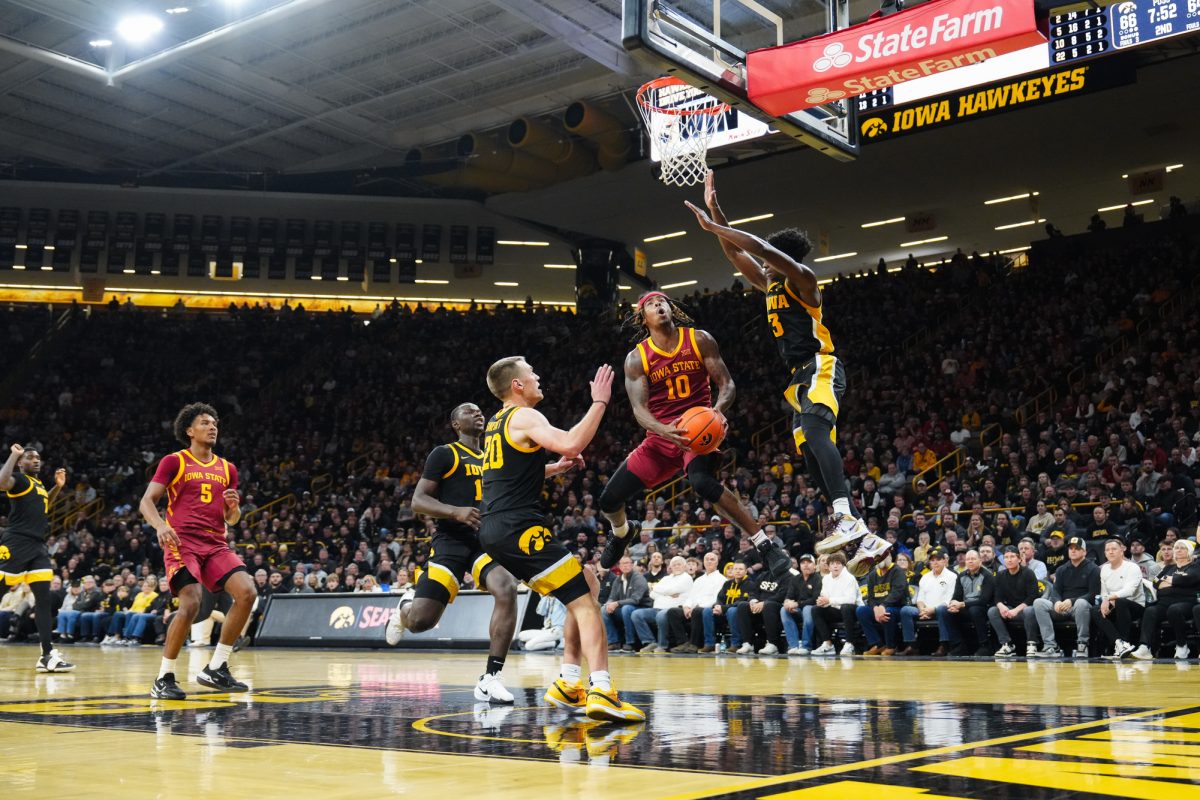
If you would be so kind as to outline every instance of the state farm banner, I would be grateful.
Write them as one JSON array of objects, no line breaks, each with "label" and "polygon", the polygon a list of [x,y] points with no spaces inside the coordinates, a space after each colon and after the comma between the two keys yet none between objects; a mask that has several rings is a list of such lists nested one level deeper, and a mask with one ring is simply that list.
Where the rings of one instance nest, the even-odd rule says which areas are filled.
[{"label": "state farm banner", "polygon": [[765,111],[776,116],[892,86],[902,82],[962,67],[1047,41],[1037,27],[1033,0],[933,0],[918,7],[821,36],[782,46],[752,51],[747,55],[747,87],[749,99]]}]

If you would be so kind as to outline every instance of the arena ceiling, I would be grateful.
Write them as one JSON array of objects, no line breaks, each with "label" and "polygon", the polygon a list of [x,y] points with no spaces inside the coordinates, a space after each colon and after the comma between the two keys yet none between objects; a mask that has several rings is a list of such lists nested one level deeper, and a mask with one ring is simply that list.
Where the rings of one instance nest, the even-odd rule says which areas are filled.
[{"label": "arena ceiling", "polygon": [[[121,176],[122,180],[218,188],[212,176],[299,176],[401,168],[410,148],[437,146],[472,132],[501,130],[519,116],[554,121],[572,101],[587,99],[636,130],[631,91],[654,74],[619,47],[620,0],[0,0],[0,172],[11,178]],[[846,165],[783,142],[784,154],[754,161],[755,151],[739,152],[737,166],[717,171],[728,203],[738,215],[776,214],[762,225],[801,222],[829,240],[829,253],[856,252],[855,257],[819,266],[821,272],[851,269],[914,252],[930,259],[958,245],[966,250],[1010,248],[1038,237],[1038,228],[995,230],[1012,219],[1048,218],[1069,232],[1079,230],[1096,207],[1129,199],[1121,173],[1183,163],[1145,211],[1153,218],[1169,193],[1200,197],[1200,112],[1190,98],[1200,74],[1197,58],[1143,68],[1134,86],[868,146],[859,161]],[[645,247],[653,262],[690,258],[651,273],[661,283],[696,279],[701,287],[725,285],[731,276],[712,247],[697,246],[697,233],[643,245],[644,238],[692,227],[679,192],[654,183],[647,161],[635,161],[622,169],[594,174],[539,190],[489,196],[489,211]],[[545,252],[512,255],[523,286],[547,286],[559,297],[569,274],[542,272]],[[156,13],[165,26],[141,45],[127,44],[115,31],[120,19],[140,10]],[[922,213],[932,218],[935,230],[923,236],[889,228],[861,229],[862,222]],[[1041,190],[1037,209],[984,208],[984,198]],[[383,192],[422,194],[419,183],[396,179]],[[902,248],[902,243],[945,233],[947,240]],[[1191,36],[1171,56],[1196,49]],[[247,177],[245,188],[271,188]]]}]

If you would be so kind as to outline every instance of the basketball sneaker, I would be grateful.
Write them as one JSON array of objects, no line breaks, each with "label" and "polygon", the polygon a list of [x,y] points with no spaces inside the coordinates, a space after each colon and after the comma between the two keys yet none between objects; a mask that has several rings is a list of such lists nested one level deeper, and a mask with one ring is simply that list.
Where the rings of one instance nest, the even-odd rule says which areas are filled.
[{"label": "basketball sneaker", "polygon": [[1142,644],[1130,654],[1134,659],[1141,660],[1154,660],[1154,654],[1147,645]]},{"label": "basketball sneaker", "polygon": [[874,534],[868,534],[862,541],[854,557],[848,562],[846,569],[856,578],[860,579],[868,573],[875,564],[883,558],[891,547],[891,543]]},{"label": "basketball sneaker", "polygon": [[618,754],[619,745],[629,744],[641,734],[645,728],[644,724],[613,727],[602,725],[598,726],[592,725],[584,730],[586,748],[590,759],[610,758]]},{"label": "basketball sneaker", "polygon": [[415,589],[407,589],[401,596],[396,607],[388,621],[385,631],[385,641],[390,646],[396,646],[401,640],[406,628],[406,621],[405,606],[413,601],[415,594]]},{"label": "basketball sneaker", "polygon": [[207,665],[196,675],[196,681],[202,685],[224,692],[244,692],[249,690],[248,686],[234,678],[229,671],[227,663],[214,670]]},{"label": "basketball sneaker", "polygon": [[1187,644],[1176,646],[1174,658],[1177,660],[1188,660],[1190,656],[1190,650]]},{"label": "basketball sneaker", "polygon": [[836,512],[831,515],[827,528],[828,534],[816,544],[817,554],[834,552],[867,535],[869,530],[863,521],[853,516]]},{"label": "basketball sneaker", "polygon": [[568,683],[560,677],[553,682],[544,695],[544,700],[554,706],[572,713],[582,713],[586,710],[587,690],[579,683]]},{"label": "basketball sneaker", "polygon": [[174,700],[186,700],[186,695],[177,684],[174,673],[167,673],[153,682],[150,694],[151,698],[157,699]]},{"label": "basketball sneaker", "polygon": [[619,537],[614,534],[610,535],[600,558],[600,567],[605,570],[611,570],[620,560],[631,541],[638,537],[640,530],[640,523],[628,520],[628,529],[625,536]]},{"label": "basketball sneaker", "polygon": [[37,673],[60,673],[74,671],[75,665],[66,661],[58,649],[52,649],[49,653],[41,656],[38,660],[35,668]]},{"label": "basketball sneaker", "polygon": [[514,697],[511,692],[504,687],[498,674],[485,674],[480,677],[474,691],[474,697],[481,702],[491,702],[503,704],[514,704]]},{"label": "basketball sneaker", "polygon": [[603,690],[597,687],[593,687],[588,691],[585,710],[586,715],[593,720],[623,722],[643,722],[646,717],[644,712],[631,704],[621,701],[615,689]]}]

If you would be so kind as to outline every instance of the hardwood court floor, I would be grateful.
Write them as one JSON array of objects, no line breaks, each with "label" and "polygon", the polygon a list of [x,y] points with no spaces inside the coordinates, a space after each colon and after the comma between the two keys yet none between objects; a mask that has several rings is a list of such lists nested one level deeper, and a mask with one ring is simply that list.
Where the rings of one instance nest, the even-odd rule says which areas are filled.
[{"label": "hardwood court floor", "polygon": [[[251,650],[235,655],[234,672],[255,688],[246,695],[211,694],[189,681],[186,702],[151,701],[146,693],[160,656],[158,648],[63,648],[78,670],[66,675],[36,675],[34,647],[0,646],[0,795],[62,796],[83,791],[100,797],[351,798],[400,795],[428,798],[763,798],[801,800],[870,796],[871,800],[958,798],[1200,798],[1200,664],[1031,662],[634,656],[614,657],[612,669],[623,693],[650,713],[645,725],[626,727],[574,720],[541,704],[542,689],[557,673],[558,658],[550,654],[512,655],[503,675],[518,699],[511,709],[474,703],[471,691],[484,659],[481,654],[327,650]],[[190,650],[179,658],[189,676],[206,663],[210,650]]]}]

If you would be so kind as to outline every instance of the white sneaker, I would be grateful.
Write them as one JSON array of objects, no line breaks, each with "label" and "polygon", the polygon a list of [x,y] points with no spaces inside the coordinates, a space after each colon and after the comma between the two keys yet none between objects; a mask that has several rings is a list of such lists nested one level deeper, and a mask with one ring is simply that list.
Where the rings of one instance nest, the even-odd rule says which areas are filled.
[{"label": "white sneaker", "polygon": [[402,594],[396,608],[389,619],[385,632],[385,641],[390,646],[396,646],[401,640],[405,631],[404,622],[403,607],[412,601],[416,590],[410,589]]},{"label": "white sneaker", "polygon": [[994,658],[999,659],[1005,659],[1015,657],[1016,653],[1016,649],[1011,641],[1003,644],[994,654]]},{"label": "white sneaker", "polygon": [[118,638],[114,635],[108,635],[100,642],[101,646],[107,646],[115,644]]},{"label": "white sneaker", "polygon": [[812,651],[811,655],[816,656],[831,656],[836,654],[836,650],[831,642],[825,642]]},{"label": "white sneaker", "polygon": [[846,641],[841,649],[840,654],[842,656],[854,656],[856,653],[854,646],[851,642]]},{"label": "white sneaker", "polygon": [[1026,659],[1039,658],[1038,648],[1036,644],[1032,642],[1028,642],[1026,649]]},{"label": "white sneaker", "polygon": [[740,654],[742,655],[754,653],[754,649],[752,644],[748,642],[744,642],[735,652],[736,654]]},{"label": "white sneaker", "polygon": [[863,521],[852,516],[839,513],[835,513],[830,520],[831,533],[815,544],[815,548],[818,554],[830,553],[839,550],[854,541],[868,534],[869,530]]},{"label": "white sneaker", "polygon": [[773,643],[768,642],[764,647],[758,650],[758,655],[771,655],[778,654],[779,650],[777,646]]},{"label": "white sneaker", "polygon": [[474,697],[481,702],[492,702],[506,704],[511,704],[515,701],[512,693],[503,686],[498,674],[484,674],[480,678],[474,690]]},{"label": "white sneaker", "polygon": [[892,546],[890,542],[874,534],[868,534],[861,542],[854,557],[848,562],[846,569],[855,577],[860,579],[867,574],[878,561],[882,560]]},{"label": "white sneaker", "polygon": [[802,646],[791,648],[787,651],[787,655],[806,656],[810,655],[810,650]]},{"label": "white sneaker", "polygon": [[1115,642],[1114,651],[1111,655],[1102,656],[1107,660],[1119,661],[1133,652],[1135,648],[1129,643],[1119,639]]},{"label": "white sneaker", "polygon": [[75,665],[68,662],[63,658],[59,650],[53,648],[49,654],[39,657],[35,668],[38,673],[52,673],[69,672],[75,670]]},{"label": "white sneaker", "polygon": [[1174,658],[1178,660],[1187,660],[1190,656],[1190,648],[1186,645],[1180,645],[1176,647]]},{"label": "white sneaker", "polygon": [[1131,653],[1131,654],[1134,659],[1143,660],[1153,660],[1154,655],[1148,646],[1143,644]]},{"label": "white sneaker", "polygon": [[1089,649],[1086,645],[1078,644],[1073,654],[1073,658],[1081,660],[1088,660],[1090,657]]}]

